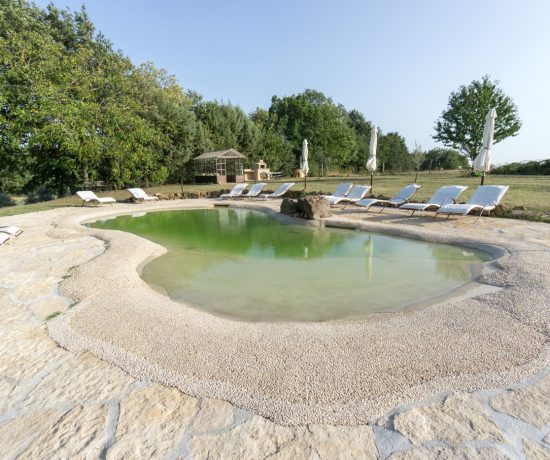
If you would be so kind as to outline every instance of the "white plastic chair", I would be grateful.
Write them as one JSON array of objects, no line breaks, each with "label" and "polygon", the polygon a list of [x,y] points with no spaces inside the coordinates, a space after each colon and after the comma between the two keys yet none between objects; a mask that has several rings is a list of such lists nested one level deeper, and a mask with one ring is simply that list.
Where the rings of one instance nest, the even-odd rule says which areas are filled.
[{"label": "white plastic chair", "polygon": [[407,202],[421,186],[416,184],[411,184],[404,187],[400,190],[396,196],[388,200],[382,200],[370,198],[361,200],[355,203],[359,206],[367,208],[367,212],[372,205],[377,204],[383,204],[383,205],[380,211],[381,213],[385,208],[387,206],[399,206]]},{"label": "white plastic chair", "polygon": [[325,200],[326,198],[332,206],[339,203],[354,203],[358,202],[363,199],[366,194],[368,193],[371,188],[370,186],[356,185],[352,189],[347,196],[339,197],[333,197],[335,196],[329,197],[325,196]]},{"label": "white plastic chair", "polygon": [[8,234],[10,238],[19,236],[24,231],[19,228],[20,227],[12,226],[1,226],[0,228],[0,232],[6,234]]},{"label": "white plastic chair", "polygon": [[234,186],[232,190],[228,193],[220,195],[219,199],[224,199],[238,197],[242,194],[248,185],[247,183],[239,183]]},{"label": "white plastic chair", "polygon": [[94,205],[103,204],[110,204],[117,203],[115,199],[111,197],[98,197],[94,192],[90,191],[79,191],[75,193],[82,199],[82,206],[85,203],[93,203]]},{"label": "white plastic chair", "polygon": [[246,194],[242,194],[241,197],[244,198],[253,198],[258,197],[263,189],[267,184],[265,183],[255,183],[257,184],[253,184],[251,188]]},{"label": "white plastic chair", "polygon": [[270,194],[263,194],[259,196],[262,198],[278,198],[283,196],[289,189],[295,185],[295,183],[285,183],[278,187],[276,191]]},{"label": "white plastic chair", "polygon": [[2,245],[8,241],[10,240],[10,235],[6,233],[1,233],[0,231],[0,245]]},{"label": "white plastic chair", "polygon": [[508,190],[509,186],[485,185],[478,187],[474,192],[471,198],[464,204],[447,204],[438,209],[434,218],[439,214],[447,214],[447,219],[452,214],[466,215],[475,209],[480,209],[480,214],[476,220],[477,221],[482,216],[484,212],[490,213],[490,211],[495,209],[502,199],[504,195]]},{"label": "white plastic chair", "polygon": [[453,185],[451,186],[444,186],[439,188],[428,201],[427,203],[406,203],[400,206],[399,209],[413,210],[409,217],[413,215],[417,211],[424,211],[433,208],[439,209],[442,205],[456,203],[456,200],[460,194],[464,192],[468,187],[464,186]]},{"label": "white plastic chair", "polygon": [[331,195],[322,195],[325,199],[329,200],[329,201],[334,198],[339,198],[347,196],[350,192],[351,189],[353,185],[352,183],[341,183],[336,189],[334,193]]},{"label": "white plastic chair", "polygon": [[156,196],[152,196],[147,194],[143,189],[139,188],[131,188],[127,189],[138,202],[151,201],[156,201],[160,199]]}]

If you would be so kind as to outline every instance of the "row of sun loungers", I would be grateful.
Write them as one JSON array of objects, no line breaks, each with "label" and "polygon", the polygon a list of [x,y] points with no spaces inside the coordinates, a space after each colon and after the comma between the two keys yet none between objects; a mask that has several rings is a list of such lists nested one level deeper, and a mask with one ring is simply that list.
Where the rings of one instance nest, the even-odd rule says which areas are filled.
[{"label": "row of sun loungers", "polygon": [[[404,210],[411,210],[411,216],[418,211],[436,210],[435,218],[438,214],[447,214],[447,218],[452,214],[468,214],[474,210],[480,210],[480,216],[491,211],[498,205],[509,188],[508,186],[487,185],[479,186],[469,200],[462,204],[457,203],[457,199],[468,187],[455,185],[440,187],[426,203],[409,203],[410,199],[421,186],[416,184],[407,185],[400,190],[397,195],[387,200],[383,200],[372,198],[364,198],[371,188],[370,186],[358,185],[354,186],[350,183],[341,183],[332,195],[322,195],[331,205],[342,204],[354,204],[368,210],[374,205],[380,206],[380,213],[387,207],[397,207]],[[260,194],[267,183],[255,183],[248,192],[243,193],[249,184],[244,183],[236,184],[230,192],[220,196],[221,199],[240,198],[279,198],[286,194],[296,183],[291,182],[282,184],[271,194]],[[82,199],[82,203],[103,204],[114,204],[116,200],[110,197],[97,197],[92,191],[80,191],[76,194]],[[138,202],[158,200],[158,197],[149,195],[140,188],[127,189]],[[0,233],[0,244],[6,241],[5,237]]]},{"label": "row of sun loungers", "polygon": [[495,209],[509,188],[508,186],[487,185],[479,186],[468,201],[462,204],[457,203],[458,198],[468,187],[455,185],[440,187],[426,203],[412,203],[408,202],[414,194],[421,186],[416,184],[410,184],[401,189],[396,196],[388,200],[382,200],[371,198],[365,199],[357,198],[362,190],[356,190],[360,187],[367,189],[363,195],[371,188],[366,186],[353,186],[348,183],[341,183],[333,195],[324,196],[331,204],[335,204],[347,201],[367,209],[376,204],[381,206],[380,213],[388,206],[398,207],[399,209],[412,210],[410,217],[417,211],[436,210],[435,218],[438,214],[447,214],[447,218],[452,214],[460,214],[465,215],[474,210],[480,210],[480,216]]},{"label": "row of sun loungers", "polygon": [[[82,206],[86,203],[90,203],[94,205],[103,204],[111,204],[116,203],[116,199],[109,197],[98,197],[94,192],[90,191],[78,191],[77,194],[82,200]],[[132,195],[135,200],[139,202],[152,201],[156,201],[160,199],[155,196],[148,195],[143,189],[139,188],[131,188],[127,189]]]},{"label": "row of sun loungers", "polygon": [[290,183],[285,183],[278,187],[273,193],[267,194],[261,194],[261,192],[267,184],[265,183],[257,183],[252,186],[249,192],[245,194],[244,192],[248,184],[244,183],[236,184],[230,192],[225,194],[220,195],[220,199],[243,198],[255,198],[257,197],[266,199],[269,198],[279,198],[286,194],[295,184],[294,182],[288,182]]},{"label": "row of sun loungers", "polygon": [[[236,184],[230,192],[220,196],[221,199],[238,198],[279,198],[285,194],[296,184],[292,182],[282,184],[275,192],[268,194],[260,194],[267,183],[255,183],[247,193],[243,193],[249,184],[243,183]],[[112,204],[117,202],[113,197],[98,197],[93,191],[78,191],[77,194],[82,200],[82,205],[89,203],[94,205],[105,204]],[[158,200],[158,197],[149,195],[141,188],[131,188],[127,189],[136,201],[141,202]]]},{"label": "row of sun loungers", "polygon": [[[411,184],[404,187],[393,197],[387,200],[371,198],[364,198],[371,188],[370,186],[358,185],[354,186],[350,183],[341,183],[332,195],[322,195],[331,205],[342,204],[354,204],[368,210],[374,205],[380,206],[380,213],[387,207],[397,207],[401,209],[412,211],[410,216],[419,211],[435,210],[437,214],[447,214],[447,218],[452,214],[467,214],[474,210],[480,210],[480,216],[496,208],[509,187],[505,186],[486,185],[478,187],[470,199],[465,204],[458,204],[457,199],[467,188],[467,186],[452,185],[440,187],[426,203],[408,203],[412,197],[421,186],[417,184]],[[295,183],[286,183],[282,185],[272,194],[259,194],[266,184],[259,183],[252,186],[249,194],[243,194],[248,184],[237,184],[229,193],[221,195],[221,199],[248,197],[275,198],[283,196]]]}]

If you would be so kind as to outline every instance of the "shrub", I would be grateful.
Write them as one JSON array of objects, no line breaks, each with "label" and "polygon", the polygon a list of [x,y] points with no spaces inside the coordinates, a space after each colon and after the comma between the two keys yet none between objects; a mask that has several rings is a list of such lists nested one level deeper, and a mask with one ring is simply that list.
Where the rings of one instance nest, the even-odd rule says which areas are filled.
[{"label": "shrub", "polygon": [[29,192],[26,199],[26,204],[30,204],[35,203],[52,200],[57,197],[51,193],[45,185],[39,185]]},{"label": "shrub", "polygon": [[16,202],[12,199],[10,195],[4,192],[0,192],[0,207],[5,207],[12,206],[16,205]]}]

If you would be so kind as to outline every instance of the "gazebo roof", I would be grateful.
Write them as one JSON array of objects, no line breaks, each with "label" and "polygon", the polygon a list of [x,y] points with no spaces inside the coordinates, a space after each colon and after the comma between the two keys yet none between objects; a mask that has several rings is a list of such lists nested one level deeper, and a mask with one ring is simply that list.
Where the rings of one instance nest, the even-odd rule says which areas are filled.
[{"label": "gazebo roof", "polygon": [[216,158],[247,158],[242,154],[234,149],[229,149],[227,150],[218,151],[210,152],[206,152],[194,158],[194,160],[200,160]]}]

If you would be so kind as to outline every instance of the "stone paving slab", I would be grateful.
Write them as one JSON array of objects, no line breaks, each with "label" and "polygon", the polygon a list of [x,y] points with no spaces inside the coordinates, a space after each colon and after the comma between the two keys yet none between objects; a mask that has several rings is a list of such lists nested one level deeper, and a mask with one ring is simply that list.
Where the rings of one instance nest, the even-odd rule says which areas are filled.
[{"label": "stone paving slab", "polygon": [[[0,249],[0,445],[0,458],[164,458],[169,459],[236,458],[321,459],[370,458],[415,459],[430,458],[451,459],[550,458],[550,371],[545,369],[516,384],[505,387],[471,392],[456,392],[451,388],[432,397],[396,407],[360,426],[339,426],[312,424],[305,426],[282,426],[224,401],[188,396],[175,389],[151,382],[137,380],[118,368],[84,352],[75,353],[59,348],[47,335],[48,315],[72,309],[73,299],[61,298],[56,284],[70,273],[70,269],[94,258],[105,250],[104,242],[75,231],[57,230],[54,222],[74,213],[98,212],[94,210],[74,208],[0,219],[0,225],[16,225],[25,229],[25,233]],[[538,243],[550,245],[547,227],[532,223],[511,222],[506,230],[519,239],[532,238]],[[136,206],[114,206],[113,212],[128,212]],[[146,204],[140,210],[154,207]]]}]

